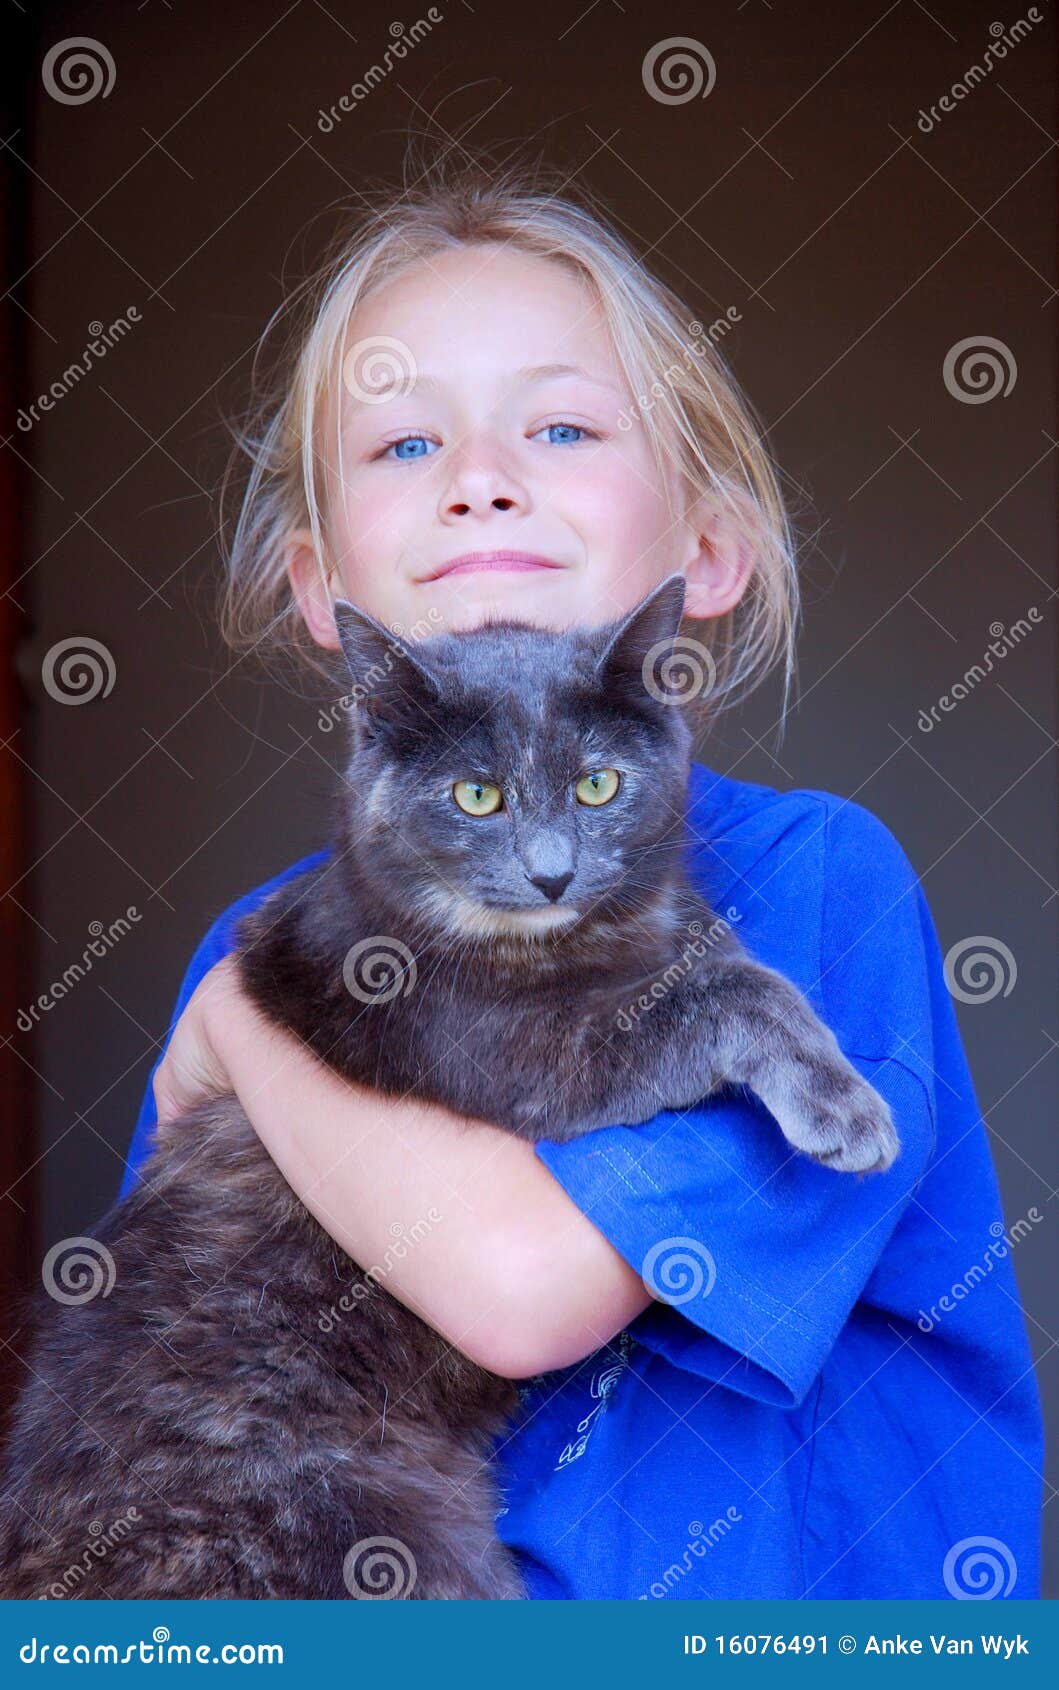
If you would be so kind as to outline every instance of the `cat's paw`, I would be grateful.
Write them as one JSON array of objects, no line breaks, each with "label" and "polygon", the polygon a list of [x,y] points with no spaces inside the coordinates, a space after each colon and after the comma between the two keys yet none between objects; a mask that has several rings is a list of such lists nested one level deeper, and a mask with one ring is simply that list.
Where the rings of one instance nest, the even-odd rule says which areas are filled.
[{"label": "cat's paw", "polygon": [[797,1109],[787,1108],[779,1119],[785,1135],[792,1145],[823,1165],[841,1172],[884,1172],[899,1155],[900,1144],[889,1107],[877,1091],[851,1069],[852,1078],[844,1088],[841,1100],[833,1099],[823,1102],[807,1097]]}]

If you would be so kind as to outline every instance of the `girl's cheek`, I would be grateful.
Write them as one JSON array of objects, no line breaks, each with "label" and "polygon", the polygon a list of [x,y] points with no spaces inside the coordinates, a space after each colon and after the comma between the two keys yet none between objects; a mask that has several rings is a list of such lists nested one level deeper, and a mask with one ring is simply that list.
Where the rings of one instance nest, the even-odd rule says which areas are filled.
[{"label": "girl's cheek", "polygon": [[657,524],[665,515],[664,502],[651,477],[635,471],[630,465],[612,460],[606,471],[596,476],[582,479],[577,486],[576,496],[578,508],[587,519],[613,525],[616,513],[621,513],[622,523],[632,529],[639,530],[645,525]]},{"label": "girl's cheek", "polygon": [[359,478],[355,477],[344,485],[345,507],[350,516],[355,513],[357,525],[361,527],[365,524],[382,526],[401,519],[409,505],[408,490],[392,483],[386,484],[378,483],[370,484]]}]

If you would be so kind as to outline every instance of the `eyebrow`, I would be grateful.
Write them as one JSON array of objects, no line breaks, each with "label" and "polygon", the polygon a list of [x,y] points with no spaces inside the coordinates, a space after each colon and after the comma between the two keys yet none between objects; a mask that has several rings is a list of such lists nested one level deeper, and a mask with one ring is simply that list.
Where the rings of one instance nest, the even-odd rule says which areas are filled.
[{"label": "eyebrow", "polygon": [[[594,385],[606,388],[620,397],[624,396],[621,389],[615,384],[605,379],[593,376],[580,366],[561,363],[548,363],[523,367],[513,373],[513,380],[517,383],[528,383],[566,376],[574,376]],[[435,392],[442,385],[437,378],[417,373],[416,379],[408,389],[409,393],[421,390]],[[401,385],[400,378],[381,385],[375,392],[380,397],[391,389]],[[353,400],[353,404],[364,405],[363,401]]]}]

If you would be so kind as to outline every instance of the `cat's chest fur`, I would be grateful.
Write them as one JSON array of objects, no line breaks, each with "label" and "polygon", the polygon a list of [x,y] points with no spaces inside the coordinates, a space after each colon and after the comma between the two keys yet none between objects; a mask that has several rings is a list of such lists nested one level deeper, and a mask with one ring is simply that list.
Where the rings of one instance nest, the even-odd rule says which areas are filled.
[{"label": "cat's chest fur", "polygon": [[281,888],[240,924],[241,968],[248,994],[271,1019],[291,1030],[338,1073],[391,1095],[427,1095],[458,1111],[478,1116],[526,1136],[571,1136],[578,1126],[564,1117],[560,1099],[567,1075],[611,1061],[611,1033],[618,1014],[650,976],[662,977],[679,955],[681,933],[709,919],[711,912],[691,889],[680,888],[651,924],[594,935],[596,954],[537,951],[537,961],[500,963],[477,947],[466,951],[449,939],[410,945],[394,934],[379,931],[367,908],[351,907],[325,866]]}]

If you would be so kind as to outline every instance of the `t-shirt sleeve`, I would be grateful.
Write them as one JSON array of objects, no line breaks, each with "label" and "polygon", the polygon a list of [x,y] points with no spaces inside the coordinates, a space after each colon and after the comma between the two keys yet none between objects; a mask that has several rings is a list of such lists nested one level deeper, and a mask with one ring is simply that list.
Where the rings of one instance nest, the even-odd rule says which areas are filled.
[{"label": "t-shirt sleeve", "polygon": [[125,1196],[138,1184],[141,1168],[153,1149],[153,1137],[157,1119],[153,1087],[154,1076],[163,1059],[174,1029],[201,979],[232,948],[231,911],[227,911],[214,922],[194,952],[181,983],[165,1038],[150,1071],[130,1146],[119,1192],[119,1199]]},{"label": "t-shirt sleeve", "polygon": [[[746,1087],[727,1087],[688,1112],[663,1111],[644,1124],[605,1127],[565,1144],[540,1141],[536,1153],[587,1216],[643,1278],[657,1299],[629,1328],[639,1341],[682,1368],[760,1401],[790,1409],[806,1397],[934,1155],[936,1123],[933,1077],[931,973],[941,966],[924,943],[915,872],[893,834],[870,811],[827,795],[823,885],[819,893],[819,979],[804,987],[849,1060],[889,1103],[901,1150],[886,1173],[858,1176],[830,1170],[791,1150],[769,1111]],[[795,852],[789,867],[778,870],[767,854],[756,872],[774,885],[777,872],[798,875],[802,867]]]}]

